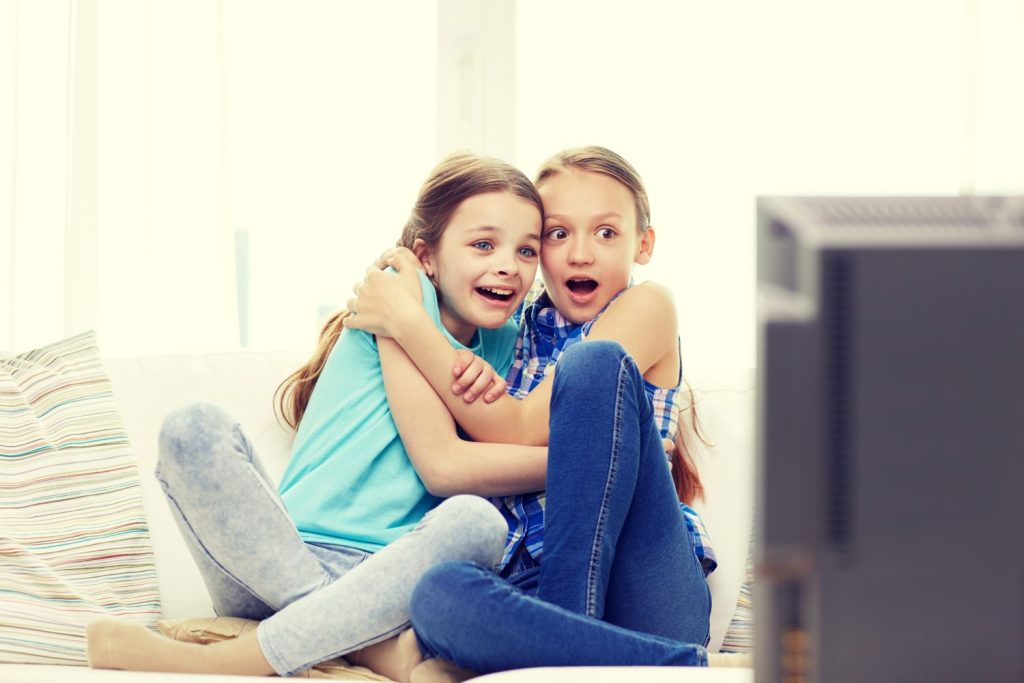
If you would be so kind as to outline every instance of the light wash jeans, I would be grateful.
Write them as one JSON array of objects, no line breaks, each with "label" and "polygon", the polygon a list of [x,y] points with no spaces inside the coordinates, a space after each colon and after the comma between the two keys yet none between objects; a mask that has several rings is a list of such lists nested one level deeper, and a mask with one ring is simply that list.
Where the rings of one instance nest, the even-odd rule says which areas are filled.
[{"label": "light wash jeans", "polygon": [[218,614],[261,620],[256,633],[263,654],[279,675],[289,675],[394,635],[409,626],[408,601],[413,587],[428,568],[449,560],[464,560],[491,567],[501,559],[507,527],[500,513],[485,499],[464,495],[452,497],[428,513],[415,529],[375,554],[347,547],[304,543],[238,423],[220,408],[207,404],[193,404],[170,414],[163,423],[156,476],[162,485],[173,514],[203,576]]},{"label": "light wash jeans", "polygon": [[533,597],[481,567],[463,562],[443,564],[427,572],[412,594],[410,608],[413,626],[427,655],[435,654],[482,673],[536,666],[597,665],[706,665],[711,602],[709,590],[677,499],[643,379],[632,358],[615,342],[594,340],[569,347],[558,363],[552,394],[543,559],[540,566],[538,597]]}]

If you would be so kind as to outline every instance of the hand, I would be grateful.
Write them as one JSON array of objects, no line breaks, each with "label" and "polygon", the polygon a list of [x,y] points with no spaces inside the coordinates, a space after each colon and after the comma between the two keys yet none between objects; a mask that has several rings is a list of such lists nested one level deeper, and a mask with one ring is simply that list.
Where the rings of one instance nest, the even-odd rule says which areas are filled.
[{"label": "hand", "polygon": [[397,246],[388,249],[380,255],[373,265],[378,269],[382,270],[390,266],[400,271],[405,267],[414,268],[420,268],[421,264],[413,252],[405,247]]},{"label": "hand", "polygon": [[453,374],[456,378],[452,388],[453,394],[460,395],[466,403],[471,403],[482,394],[484,402],[489,404],[495,401],[505,392],[506,386],[505,380],[485,361],[466,349],[458,349],[456,362],[453,368]]},{"label": "hand", "polygon": [[672,456],[675,450],[675,441],[668,439],[662,439],[663,445],[668,463],[668,465],[671,472],[673,465],[672,460]]},{"label": "hand", "polygon": [[388,262],[397,272],[383,271],[374,266],[368,269],[362,282],[353,286],[354,296],[347,301],[346,308],[352,314],[344,319],[345,328],[360,329],[380,336],[395,337],[402,325],[418,310],[422,310],[422,295],[417,269],[420,263],[413,255],[411,264],[406,254],[399,251],[389,257]]}]

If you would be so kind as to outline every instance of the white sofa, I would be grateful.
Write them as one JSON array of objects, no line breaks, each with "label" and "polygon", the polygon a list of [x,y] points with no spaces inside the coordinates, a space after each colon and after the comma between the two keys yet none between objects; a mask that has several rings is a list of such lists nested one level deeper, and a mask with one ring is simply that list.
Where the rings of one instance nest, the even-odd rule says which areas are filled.
[{"label": "white sofa", "polygon": [[[275,420],[272,407],[272,393],[280,381],[306,359],[298,352],[237,352],[113,359],[105,362],[127,431],[138,457],[145,508],[155,553],[164,618],[213,615],[210,598],[167,508],[163,495],[152,474],[155,464],[157,436],[163,417],[172,409],[195,400],[209,401],[223,406],[241,422],[271,476],[279,478],[287,459],[291,437]],[[733,614],[742,581],[752,521],[753,499],[753,369],[744,369],[688,374],[696,394],[699,415],[714,448],[699,448],[697,461],[707,488],[707,502],[699,508],[707,524],[720,565],[710,581],[713,598],[710,648],[717,651]],[[487,680],[506,681],[586,680],[590,681],[663,680],[750,681],[753,675],[750,669],[705,670],[612,668],[536,669],[490,675]],[[0,664],[0,681],[7,683],[34,683],[43,681],[172,680],[165,675],[94,671],[75,667]],[[203,677],[214,682],[222,677]]]}]

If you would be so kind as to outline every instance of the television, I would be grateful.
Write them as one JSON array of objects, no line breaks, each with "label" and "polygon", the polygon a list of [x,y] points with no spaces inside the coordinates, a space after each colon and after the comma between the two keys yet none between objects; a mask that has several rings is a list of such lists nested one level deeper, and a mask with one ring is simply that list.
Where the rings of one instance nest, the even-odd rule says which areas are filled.
[{"label": "television", "polygon": [[757,200],[758,271],[757,510],[755,666],[757,683],[825,683],[906,681],[1024,681],[1024,197],[762,197]]}]

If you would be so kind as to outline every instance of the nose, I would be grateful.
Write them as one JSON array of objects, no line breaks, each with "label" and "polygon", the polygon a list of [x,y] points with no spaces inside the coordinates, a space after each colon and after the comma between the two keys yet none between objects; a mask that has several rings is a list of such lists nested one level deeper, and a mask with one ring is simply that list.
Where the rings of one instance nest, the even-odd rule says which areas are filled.
[{"label": "nose", "polygon": [[496,265],[495,273],[501,277],[512,277],[518,274],[518,265],[515,253],[505,254]]},{"label": "nose", "polygon": [[592,263],[593,259],[593,252],[589,240],[579,237],[570,241],[568,256],[568,260],[571,265],[588,265]]}]

